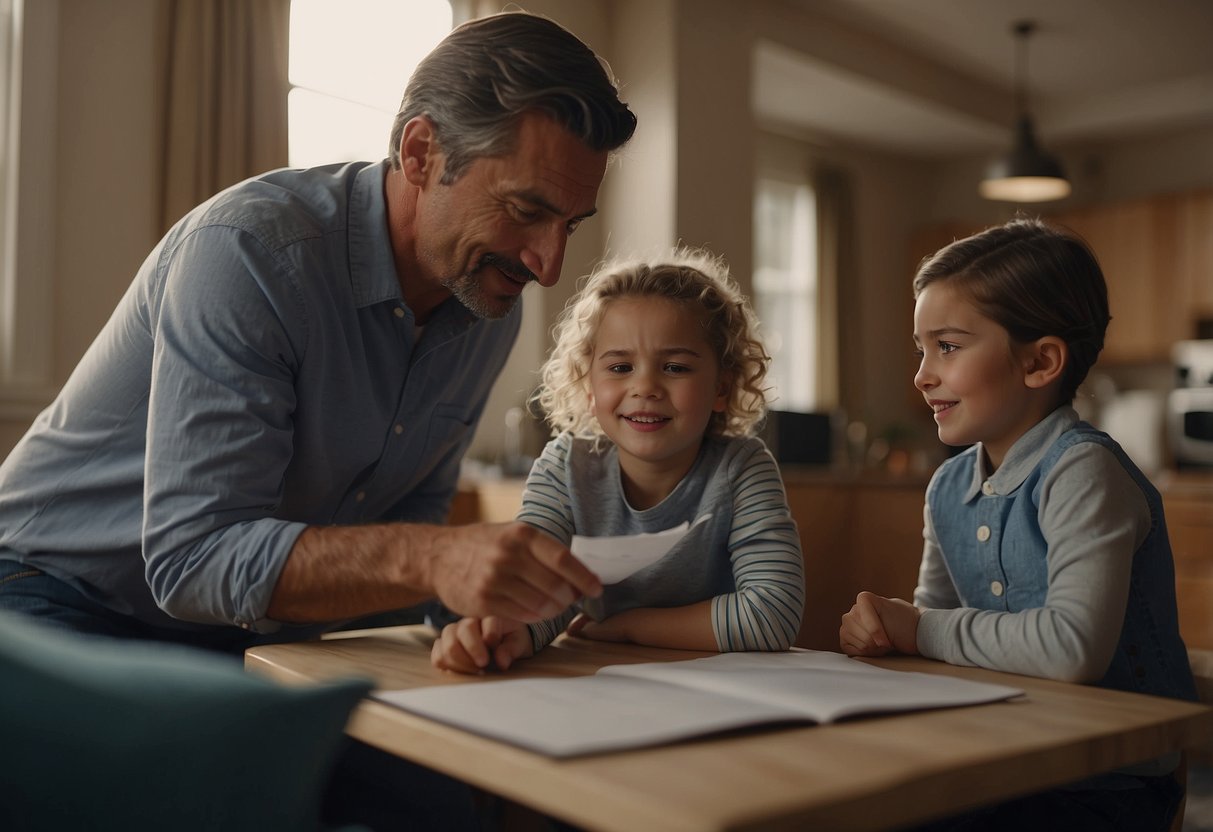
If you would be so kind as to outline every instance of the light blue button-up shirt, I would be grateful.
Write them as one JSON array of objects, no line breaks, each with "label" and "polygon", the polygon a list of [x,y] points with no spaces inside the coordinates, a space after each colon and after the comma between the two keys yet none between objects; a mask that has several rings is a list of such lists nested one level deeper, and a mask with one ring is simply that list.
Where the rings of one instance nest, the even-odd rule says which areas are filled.
[{"label": "light blue button-up shirt", "polygon": [[291,547],[305,526],[393,520],[442,523],[456,486],[459,463],[521,324],[520,306],[500,320],[478,320],[453,298],[438,308],[422,331],[403,301],[388,237],[383,162],[276,171],[232,187],[186,215],[149,255],[117,308],[58,396],[0,467],[0,558],[14,558],[60,578],[111,609],[160,626],[233,625],[267,632],[277,625],[265,619],[268,602]]}]

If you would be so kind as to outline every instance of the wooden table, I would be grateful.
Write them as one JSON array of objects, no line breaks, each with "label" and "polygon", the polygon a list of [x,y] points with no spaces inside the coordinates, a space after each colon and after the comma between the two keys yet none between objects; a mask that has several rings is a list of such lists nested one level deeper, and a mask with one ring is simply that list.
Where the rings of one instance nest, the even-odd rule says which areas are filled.
[{"label": "wooden table", "polygon": [[[664,746],[559,761],[449,727],[372,700],[363,701],[353,716],[347,732],[362,741],[459,778],[508,799],[591,830],[693,830],[788,829],[868,830],[891,828],[1015,796],[1213,740],[1213,709],[1196,704],[949,665],[921,658],[893,657],[871,661],[883,667],[949,675],[1022,687],[1028,695],[1003,703],[860,719],[838,724],[756,730]],[[459,676],[434,670],[428,661],[433,632],[423,626],[353,632],[315,642],[257,647],[246,652],[246,668],[286,682],[310,682],[349,675],[373,677],[381,690],[446,684],[475,684],[501,675]],[[692,658],[704,654],[590,642],[562,637],[537,657],[519,664],[508,677],[558,677],[588,674],[607,664]]]}]

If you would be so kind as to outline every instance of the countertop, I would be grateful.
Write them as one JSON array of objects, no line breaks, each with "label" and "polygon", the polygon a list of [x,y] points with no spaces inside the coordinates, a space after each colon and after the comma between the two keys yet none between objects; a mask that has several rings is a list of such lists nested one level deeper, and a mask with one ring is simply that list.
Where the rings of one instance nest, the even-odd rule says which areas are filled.
[{"label": "countertop", "polygon": [[1151,480],[1164,496],[1194,499],[1206,499],[1213,502],[1213,468],[1206,469],[1167,470],[1154,475]]}]

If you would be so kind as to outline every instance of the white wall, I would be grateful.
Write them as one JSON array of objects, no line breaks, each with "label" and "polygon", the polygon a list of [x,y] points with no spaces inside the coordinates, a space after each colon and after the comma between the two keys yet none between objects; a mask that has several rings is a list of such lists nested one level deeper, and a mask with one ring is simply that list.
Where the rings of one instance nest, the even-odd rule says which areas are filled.
[{"label": "white wall", "polygon": [[155,134],[158,67],[155,62],[155,27],[158,4],[155,0],[128,0],[98,3],[93,0],[61,0],[58,160],[56,211],[57,244],[55,377],[63,381],[104,324],[142,262],[158,239],[155,189],[159,137]]},{"label": "white wall", "polygon": [[[153,184],[156,138],[153,134],[156,78],[154,35],[158,0],[59,0],[57,42],[49,45],[59,53],[56,93],[32,106],[51,108],[56,131],[52,147],[56,166],[44,186],[53,188],[51,275],[53,306],[51,361],[54,385],[61,385],[106,320],[156,239]],[[0,453],[5,454],[24,432],[30,419],[23,417],[0,421]],[[46,44],[34,43],[26,48],[46,48]]]}]

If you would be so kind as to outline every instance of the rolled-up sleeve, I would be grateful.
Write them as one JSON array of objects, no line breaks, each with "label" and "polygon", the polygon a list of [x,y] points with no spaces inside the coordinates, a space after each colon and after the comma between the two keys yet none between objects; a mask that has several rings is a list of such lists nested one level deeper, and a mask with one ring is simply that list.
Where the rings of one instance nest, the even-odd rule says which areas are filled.
[{"label": "rolled-up sleeve", "polygon": [[232,227],[206,226],[186,236],[177,247],[163,251],[157,285],[148,301],[154,335],[145,472],[143,545],[147,579],[157,603],[173,617],[202,623],[231,623],[255,629],[274,629],[263,617],[283,565],[304,524],[272,517],[282,500],[285,469],[292,457],[293,412],[295,408],[294,367],[306,348],[307,317],[287,272],[257,239]]}]

